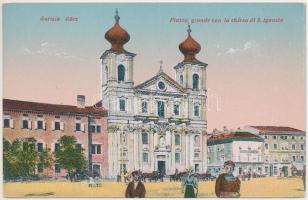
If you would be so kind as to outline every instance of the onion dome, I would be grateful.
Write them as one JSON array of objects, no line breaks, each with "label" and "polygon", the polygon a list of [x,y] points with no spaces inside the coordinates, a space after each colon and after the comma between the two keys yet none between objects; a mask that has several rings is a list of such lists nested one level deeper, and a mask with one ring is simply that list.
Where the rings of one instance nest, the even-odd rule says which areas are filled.
[{"label": "onion dome", "polygon": [[116,8],[115,22],[114,26],[105,33],[105,39],[109,42],[111,43],[111,50],[116,51],[124,51],[123,45],[129,41],[130,40],[130,36],[127,31],[122,28],[119,23],[120,18],[118,14],[118,10]]},{"label": "onion dome", "polygon": [[190,25],[188,25],[188,30],[187,28],[188,36],[185,41],[182,42],[179,46],[180,51],[181,51],[184,56],[184,61],[192,61],[196,60],[195,55],[200,52],[201,48],[200,44],[197,42],[192,38],[190,33],[191,33]]}]

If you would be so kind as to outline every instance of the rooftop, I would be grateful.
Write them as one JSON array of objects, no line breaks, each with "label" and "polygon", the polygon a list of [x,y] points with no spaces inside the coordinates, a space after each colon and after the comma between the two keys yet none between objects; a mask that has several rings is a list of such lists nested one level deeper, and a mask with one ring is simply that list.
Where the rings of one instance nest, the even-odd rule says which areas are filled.
[{"label": "rooftop", "polygon": [[101,105],[98,103],[92,106],[88,106],[84,107],[83,108],[71,105],[52,104],[35,102],[24,101],[8,99],[3,99],[3,111],[22,111],[46,113],[61,114],[75,114],[86,115],[90,114],[103,116],[107,115],[107,110],[99,105]]},{"label": "rooftop", "polygon": [[249,140],[256,141],[263,141],[263,139],[261,137],[249,132],[239,131],[235,131],[237,132],[232,132],[216,134],[209,137],[208,139],[208,143],[212,144],[217,143],[223,143],[236,140],[242,140],[251,141]]},{"label": "rooftop", "polygon": [[304,131],[297,129],[289,127],[279,126],[249,126],[260,131],[261,132],[304,132]]}]

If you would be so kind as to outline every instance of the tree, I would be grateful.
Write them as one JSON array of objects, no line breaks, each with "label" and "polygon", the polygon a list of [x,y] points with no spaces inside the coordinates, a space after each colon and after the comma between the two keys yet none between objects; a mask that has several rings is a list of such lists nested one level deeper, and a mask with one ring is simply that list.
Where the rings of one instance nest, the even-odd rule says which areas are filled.
[{"label": "tree", "polygon": [[74,136],[70,136],[64,135],[58,141],[60,145],[60,149],[55,153],[56,161],[56,162],[60,164],[61,168],[66,169],[70,178],[71,182],[73,177],[73,174],[80,173],[84,171],[86,166],[86,162],[85,157],[83,153],[83,149],[80,148],[77,144],[76,138]]},{"label": "tree", "polygon": [[3,173],[5,181],[7,179],[8,179],[13,176],[12,165],[10,161],[12,157],[12,154],[10,152],[11,145],[9,141],[7,141],[4,137],[3,140]]},{"label": "tree", "polygon": [[33,138],[26,138],[22,139],[18,139],[14,140],[11,145],[7,140],[3,139],[3,149],[4,175],[5,179],[6,179],[19,176],[30,176],[35,174],[35,169],[37,164],[38,158],[38,153],[36,149],[35,148],[36,140]]},{"label": "tree", "polygon": [[[54,162],[54,157],[52,153],[51,152],[50,148],[46,148],[41,152],[39,152],[39,162],[43,167],[45,169],[51,169]],[[47,171],[47,175],[48,177],[48,173]]]}]

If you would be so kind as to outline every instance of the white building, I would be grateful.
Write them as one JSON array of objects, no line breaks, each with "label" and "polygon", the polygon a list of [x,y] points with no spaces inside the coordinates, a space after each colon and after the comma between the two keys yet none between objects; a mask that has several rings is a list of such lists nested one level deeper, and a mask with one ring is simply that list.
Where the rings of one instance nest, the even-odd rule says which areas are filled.
[{"label": "white building", "polygon": [[266,174],[270,176],[288,176],[292,175],[292,169],[302,170],[305,163],[305,132],[300,130],[288,127],[274,126],[246,126],[242,129],[248,131],[252,133],[260,135],[264,140],[264,152],[265,164],[264,169]]},{"label": "white building", "polygon": [[136,86],[134,84],[134,57],[137,55],[124,50],[123,45],[129,41],[130,36],[119,24],[120,17],[116,13],[114,26],[106,32],[105,37],[111,44],[111,49],[105,51],[101,57],[101,69],[102,101],[103,105],[108,111],[108,116],[109,136],[108,140],[109,150],[109,175],[113,177],[119,174],[122,165],[127,171],[140,170],[147,172],[151,172],[155,170],[163,170],[168,174],[174,173],[176,169],[183,171],[187,168],[192,168],[196,171],[202,172],[206,172],[206,126],[207,128],[205,107],[206,99],[206,68],[207,64],[197,60],[195,56],[201,49],[200,45],[192,38],[189,26],[187,39],[179,45],[180,50],[184,55],[184,60],[174,67],[176,73],[175,80],[162,71],[162,66],[157,74],[148,80]]},{"label": "white building", "polygon": [[208,172],[216,176],[223,172],[223,168],[224,162],[230,160],[235,163],[235,169],[234,174],[237,175],[249,172],[259,174],[263,174],[263,166],[264,162],[263,157],[263,139],[260,137],[251,133],[245,132],[226,132],[213,135],[209,136],[207,143],[208,147]]}]

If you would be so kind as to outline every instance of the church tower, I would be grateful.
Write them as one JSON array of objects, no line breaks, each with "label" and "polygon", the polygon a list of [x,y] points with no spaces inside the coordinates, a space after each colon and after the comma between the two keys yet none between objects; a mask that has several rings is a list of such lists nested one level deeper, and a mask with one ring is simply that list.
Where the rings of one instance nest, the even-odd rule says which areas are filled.
[{"label": "church tower", "polygon": [[101,60],[101,81],[102,89],[101,93],[103,106],[108,110],[109,116],[117,115],[118,116],[122,114],[126,116],[133,115],[133,89],[134,85],[133,72],[133,60],[136,54],[126,51],[123,46],[130,40],[130,36],[126,30],[121,27],[119,22],[120,18],[118,14],[118,10],[116,10],[115,23],[113,27],[108,30],[105,34],[105,39],[111,44],[111,48],[105,51],[100,58]]},{"label": "church tower", "polygon": [[[186,90],[187,96],[185,100],[187,103],[187,114],[190,121],[189,127],[196,130],[193,135],[185,134],[188,139],[192,137],[198,137],[198,133],[199,131],[202,145],[202,149],[195,148],[189,141],[188,144],[188,149],[186,149],[186,154],[190,156],[188,156],[189,163],[194,163],[195,172],[200,167],[202,172],[207,170],[207,142],[206,131],[207,127],[206,112],[207,108],[206,107],[206,70],[207,64],[200,61],[196,59],[196,55],[201,51],[201,46],[191,35],[191,30],[190,25],[188,25],[187,34],[188,32],[187,38],[179,45],[179,49],[184,56],[183,61],[177,64],[174,68],[176,72],[176,79],[179,84]],[[200,151],[201,160],[201,164],[194,162],[194,155],[199,152]]]},{"label": "church tower", "polygon": [[190,91],[202,91],[206,90],[206,68],[207,64],[200,61],[196,59],[196,55],[200,52],[201,48],[200,44],[194,40],[194,39],[191,35],[191,29],[189,24],[187,29],[188,35],[186,39],[178,46],[180,50],[184,56],[184,60],[175,66],[174,68],[176,71],[176,79],[178,83],[179,83],[185,88]]},{"label": "church tower", "polygon": [[200,61],[196,59],[196,55],[200,52],[201,48],[200,44],[191,36],[191,30],[190,25],[188,25],[187,34],[188,32],[187,38],[179,45],[179,49],[184,56],[183,61],[177,64],[174,68],[176,71],[176,78],[177,82],[185,88],[188,94],[189,107],[188,111],[189,115],[189,118],[196,120],[200,125],[206,121],[206,70],[207,64]]}]

